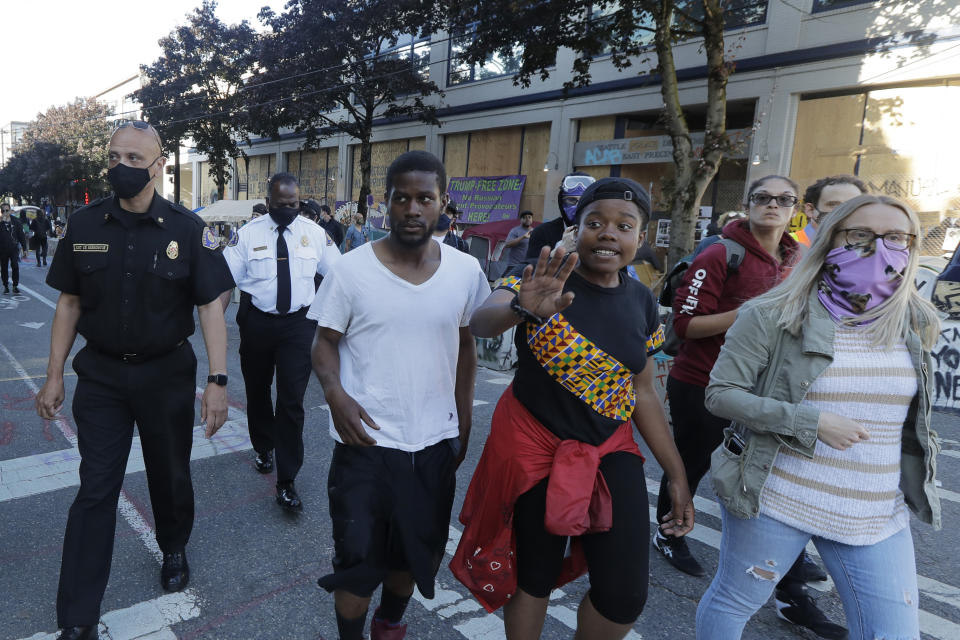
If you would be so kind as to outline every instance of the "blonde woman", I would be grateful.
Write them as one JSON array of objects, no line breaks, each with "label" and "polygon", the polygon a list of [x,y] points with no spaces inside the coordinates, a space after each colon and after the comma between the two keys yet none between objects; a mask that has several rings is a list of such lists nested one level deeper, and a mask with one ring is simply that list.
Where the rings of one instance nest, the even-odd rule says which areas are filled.
[{"label": "blonde woman", "polygon": [[918,264],[917,239],[921,229],[915,212],[891,197],[862,195],[836,208],[821,226],[810,250],[782,284],[744,306],[727,336],[706,391],[706,407],[716,415],[734,420],[712,458],[712,475],[721,503],[723,530],[718,571],[697,609],[697,638],[715,640],[738,639],[747,620],[767,600],[778,578],[811,538],[835,582],[844,607],[851,638],[919,638],[917,581],[908,507],[920,520],[940,528],[940,509],[935,482],[936,434],[929,430],[929,353],[940,328],[933,307],[920,297],[912,283]]}]

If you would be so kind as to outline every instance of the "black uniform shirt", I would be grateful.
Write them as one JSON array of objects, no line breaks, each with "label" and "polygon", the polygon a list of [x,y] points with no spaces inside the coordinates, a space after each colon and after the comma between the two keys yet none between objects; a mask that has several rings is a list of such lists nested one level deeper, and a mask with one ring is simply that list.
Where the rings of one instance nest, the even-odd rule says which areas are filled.
[{"label": "black uniform shirt", "polygon": [[200,216],[155,194],[148,212],[136,215],[122,210],[115,196],[99,200],[71,214],[64,237],[59,243],[46,282],[61,292],[79,296],[82,309],[77,331],[98,349],[113,354],[159,355],[171,350],[194,332],[193,307],[211,302],[235,284],[216,243],[203,241],[204,224]]}]

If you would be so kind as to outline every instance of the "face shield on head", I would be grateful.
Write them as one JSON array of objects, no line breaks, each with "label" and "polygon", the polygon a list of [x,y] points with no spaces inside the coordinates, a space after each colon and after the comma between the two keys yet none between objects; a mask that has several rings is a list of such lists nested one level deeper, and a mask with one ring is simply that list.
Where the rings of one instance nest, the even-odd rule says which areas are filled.
[{"label": "face shield on head", "polygon": [[564,216],[565,222],[568,225],[573,224],[577,207],[577,203],[587,187],[597,181],[592,176],[571,174],[564,177],[558,196],[558,204]]}]

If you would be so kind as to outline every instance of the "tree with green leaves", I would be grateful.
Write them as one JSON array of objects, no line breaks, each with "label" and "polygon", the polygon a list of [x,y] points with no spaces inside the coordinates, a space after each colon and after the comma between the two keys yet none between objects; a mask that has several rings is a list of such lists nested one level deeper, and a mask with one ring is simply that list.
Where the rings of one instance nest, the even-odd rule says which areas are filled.
[{"label": "tree with green leaves", "polygon": [[158,131],[165,154],[174,154],[174,202],[181,203],[180,164],[180,150],[182,142],[189,137],[191,118],[181,100],[183,96],[193,89],[186,76],[182,75],[175,59],[164,56],[149,65],[141,65],[141,72],[147,82],[131,96],[141,105],[146,105],[146,117]]},{"label": "tree with green leaves", "polygon": [[223,198],[231,173],[232,158],[242,153],[237,142],[246,136],[247,121],[244,112],[243,80],[252,70],[257,58],[258,35],[246,20],[234,25],[226,25],[216,15],[217,3],[213,0],[204,0],[203,4],[188,15],[186,24],[177,27],[159,43],[164,53],[153,64],[142,67],[149,83],[132,95],[143,105],[146,116],[160,130],[166,148],[178,153],[180,139],[189,137],[198,151],[207,155],[209,163],[209,173],[217,186],[219,197]]},{"label": "tree with green leaves", "polygon": [[42,198],[49,197],[61,201],[65,200],[71,183],[85,184],[91,194],[98,195],[109,190],[106,180],[108,148],[112,125],[108,118],[113,114],[107,105],[91,99],[79,98],[73,102],[50,108],[29,124],[14,150],[14,155],[0,174],[0,191],[10,193],[16,197],[39,203]]},{"label": "tree with green leaves", "polygon": [[[655,62],[653,81],[659,82],[664,106],[660,118],[673,143],[674,176],[666,190],[672,220],[668,261],[670,266],[692,250],[700,200],[732,144],[726,133],[726,85],[732,67],[724,49],[724,30],[728,17],[736,13],[738,18],[763,9],[766,3],[753,0],[550,0],[485,0],[482,5],[470,0],[447,0],[450,30],[454,33],[472,33],[459,56],[467,64],[480,64],[492,55],[514,55],[522,48],[520,67],[513,81],[527,87],[534,76],[546,79],[555,70],[557,50],[566,47],[575,53],[571,78],[564,84],[567,89],[591,83],[590,68],[596,56],[607,53],[617,69],[625,70],[652,52]],[[674,46],[680,41],[700,38],[705,59],[707,102],[705,117],[705,137],[702,153],[693,142],[686,115],[679,95],[680,83],[674,58]]]},{"label": "tree with green leaves", "polygon": [[248,83],[251,121],[256,132],[277,137],[283,128],[305,135],[305,147],[310,148],[323,138],[342,132],[359,141],[361,186],[357,204],[359,211],[365,213],[370,186],[372,134],[377,119],[414,118],[436,125],[435,106],[427,101],[439,89],[428,77],[429,43],[424,41],[439,18],[431,12],[440,8],[426,3],[385,0],[290,0],[284,13],[278,15],[268,8],[263,9],[259,18],[273,30],[264,37],[257,74]]}]

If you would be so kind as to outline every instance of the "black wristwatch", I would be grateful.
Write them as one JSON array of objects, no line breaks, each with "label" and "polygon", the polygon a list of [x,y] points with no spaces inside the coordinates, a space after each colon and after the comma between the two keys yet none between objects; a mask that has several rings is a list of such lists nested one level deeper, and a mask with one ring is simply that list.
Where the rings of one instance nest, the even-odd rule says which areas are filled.
[{"label": "black wristwatch", "polygon": [[207,379],[207,383],[214,383],[220,386],[226,386],[228,382],[228,376],[225,374],[217,374],[213,375],[209,375]]}]

